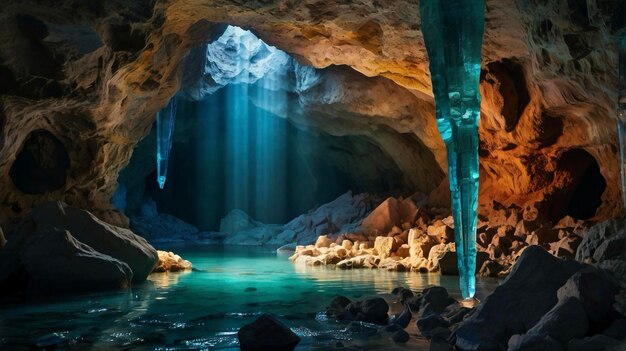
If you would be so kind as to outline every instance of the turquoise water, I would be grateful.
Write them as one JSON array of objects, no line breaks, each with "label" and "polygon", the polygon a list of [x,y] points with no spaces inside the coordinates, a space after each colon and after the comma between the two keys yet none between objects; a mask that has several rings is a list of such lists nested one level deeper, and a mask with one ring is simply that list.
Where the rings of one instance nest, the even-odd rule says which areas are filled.
[{"label": "turquoise water", "polygon": [[[395,286],[406,286],[415,291],[430,285],[444,285],[455,297],[460,297],[457,277],[443,277],[436,274],[366,270],[343,271],[320,267],[301,267],[292,265],[285,254],[278,254],[268,249],[237,247],[195,246],[169,248],[194,263],[194,272],[153,274],[147,283],[133,287],[132,291],[83,295],[10,307],[0,307],[0,349],[14,350],[31,349],[34,344],[44,345],[53,344],[62,350],[239,350],[236,334],[241,326],[252,321],[262,312],[275,313],[302,338],[297,350],[328,350],[341,349],[339,345],[360,349],[377,350],[427,349],[425,341],[417,338],[417,331],[413,325],[407,330],[414,336],[408,345],[392,345],[385,336],[367,339],[367,325],[361,333],[347,332],[345,324],[327,319],[322,312],[336,294],[342,294],[353,299],[375,294],[388,294]],[[477,297],[484,296],[495,288],[497,281],[493,279],[478,279],[477,284]],[[392,310],[399,310],[398,304],[391,304]]]}]

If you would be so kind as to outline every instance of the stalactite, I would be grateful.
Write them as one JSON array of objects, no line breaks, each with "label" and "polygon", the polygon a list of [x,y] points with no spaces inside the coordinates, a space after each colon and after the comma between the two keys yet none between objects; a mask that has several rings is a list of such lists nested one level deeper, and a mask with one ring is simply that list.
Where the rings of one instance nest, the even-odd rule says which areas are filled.
[{"label": "stalactite", "polygon": [[166,107],[157,113],[156,123],[157,133],[157,181],[161,189],[163,189],[166,181],[168,166],[172,145],[176,113],[176,97],[173,97],[169,102]]},{"label": "stalactite", "polygon": [[436,116],[439,131],[446,145],[452,206],[454,221],[457,259],[460,275],[460,290],[464,298],[472,298],[475,292],[476,251],[476,219],[479,172],[478,149],[478,125],[480,114],[480,102],[479,83],[481,68],[482,41],[484,26],[484,0],[421,0],[420,5],[423,32],[430,63],[430,70],[436,106]]}]

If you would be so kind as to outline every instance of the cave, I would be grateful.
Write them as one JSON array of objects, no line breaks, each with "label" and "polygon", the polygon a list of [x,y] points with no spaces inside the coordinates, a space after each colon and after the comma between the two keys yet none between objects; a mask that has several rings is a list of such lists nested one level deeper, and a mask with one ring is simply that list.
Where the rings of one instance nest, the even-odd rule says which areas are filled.
[{"label": "cave", "polygon": [[29,133],[20,151],[17,155],[10,169],[9,174],[15,186],[22,192],[28,194],[41,194],[60,189],[66,184],[67,173],[70,167],[70,162],[68,154],[62,142],[52,134],[45,130],[40,130]]},{"label": "cave", "polygon": [[566,214],[576,219],[588,219],[594,217],[598,208],[601,204],[602,200],[602,195],[606,188],[606,181],[601,173],[597,163],[593,157],[584,151],[576,150],[572,150],[568,156],[574,158],[581,169],[582,176],[576,177],[581,180],[576,184],[571,196],[570,204]]},{"label": "cave", "polygon": [[0,311],[0,350],[6,350],[348,350],[618,350],[626,341],[626,216],[626,12],[621,0],[513,1],[489,0],[350,1],[164,0],[59,1],[7,0],[0,10]]}]

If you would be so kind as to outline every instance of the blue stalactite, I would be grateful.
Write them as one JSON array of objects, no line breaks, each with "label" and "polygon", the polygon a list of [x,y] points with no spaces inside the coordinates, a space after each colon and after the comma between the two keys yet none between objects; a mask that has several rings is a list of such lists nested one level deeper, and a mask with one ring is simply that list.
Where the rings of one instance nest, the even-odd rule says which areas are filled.
[{"label": "blue stalactite", "polygon": [[472,298],[475,293],[476,249],[476,228],[479,173],[478,144],[478,125],[480,114],[480,100],[479,83],[480,79],[485,6],[483,0],[421,0],[420,5],[423,32],[430,63],[430,70],[436,106],[437,126],[447,148],[449,176],[457,258],[460,275],[460,290],[464,298]]},{"label": "blue stalactite", "polygon": [[173,97],[169,102],[166,107],[157,113],[156,121],[157,135],[157,181],[161,189],[163,189],[166,181],[168,166],[172,145],[176,113],[176,97]]}]

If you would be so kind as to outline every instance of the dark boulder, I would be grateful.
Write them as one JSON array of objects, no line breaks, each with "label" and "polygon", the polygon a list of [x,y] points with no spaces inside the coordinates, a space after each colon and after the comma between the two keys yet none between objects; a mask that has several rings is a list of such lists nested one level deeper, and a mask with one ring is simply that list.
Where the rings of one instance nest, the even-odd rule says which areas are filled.
[{"label": "dark boulder", "polygon": [[562,344],[566,344],[570,340],[574,338],[579,338],[585,336],[589,328],[588,320],[584,309],[579,300],[573,297],[568,297],[560,302],[552,309],[542,317],[540,321],[524,335],[521,337],[523,338],[529,335],[536,334],[547,334],[552,338]]},{"label": "dark boulder", "polygon": [[[508,351],[560,351],[565,350],[563,346],[559,342],[552,338],[547,334],[531,334],[527,336],[523,337],[519,335],[514,335],[510,340],[508,344]],[[500,348],[500,350],[507,350],[504,348]]]},{"label": "dark boulder", "polygon": [[396,343],[404,343],[408,342],[410,338],[409,334],[405,331],[401,329],[401,330],[396,331],[392,336],[392,340]]},{"label": "dark boulder", "polygon": [[273,316],[266,314],[262,314],[258,319],[251,323],[243,326],[237,333],[241,351],[265,351],[269,350],[278,351],[293,351],[301,339],[285,325]]},{"label": "dark boulder", "polygon": [[378,324],[388,324],[388,316],[389,306],[383,298],[379,297],[374,297],[360,301],[353,302],[346,306],[346,315],[348,319]]},{"label": "dark boulder", "polygon": [[326,311],[327,316],[340,319],[345,319],[345,312],[346,307],[351,303],[351,300],[344,296],[338,295],[331,302],[329,306],[327,306]]},{"label": "dark boulder", "polygon": [[412,318],[412,316],[411,312],[409,308],[405,306],[403,310],[400,314],[392,316],[390,323],[399,325],[400,327],[405,328],[408,326]]},{"label": "dark boulder", "polygon": [[402,304],[406,301],[414,296],[414,293],[409,289],[407,289],[403,287],[397,287],[392,290],[391,294],[397,296],[401,304]]},{"label": "dark boulder", "polygon": [[623,342],[620,341],[602,334],[598,334],[590,337],[586,337],[581,339],[573,339],[568,342],[566,346],[566,351],[596,351],[613,350],[617,351],[626,349],[626,347],[619,348],[615,347],[619,345],[625,346]]},{"label": "dark boulder", "polygon": [[440,315],[436,314],[432,314],[422,318],[420,318],[415,322],[421,334],[428,339],[432,338],[433,333],[432,333],[435,329],[440,328],[447,328],[450,324]]},{"label": "dark boulder", "polygon": [[606,273],[593,267],[589,267],[576,273],[558,290],[557,295],[560,301],[570,297],[574,297],[579,300],[583,307],[590,322],[597,325],[602,324],[607,321],[608,314],[615,300],[615,295],[617,291],[616,287]]},{"label": "dark boulder", "polygon": [[[542,317],[556,305],[558,301],[557,290],[573,275],[585,266],[573,260],[563,260],[556,258],[538,246],[531,246],[525,249],[508,276],[495,291],[484,300],[468,318],[461,322],[455,332],[457,350],[499,350],[506,349],[507,341],[515,334],[524,334],[539,322]],[[551,339],[544,342],[551,343]]]},{"label": "dark boulder", "polygon": [[127,264],[133,270],[133,282],[142,282],[151,273],[157,262],[158,256],[157,251],[143,238],[124,228],[116,227],[102,221],[89,212],[70,206],[61,202],[49,202],[35,208],[29,217],[18,227],[13,235],[30,235],[33,230],[39,232],[43,230],[54,228],[69,231],[74,238],[101,253],[112,257]]},{"label": "dark boulder", "polygon": [[0,253],[0,293],[7,295],[45,295],[94,291],[124,289],[129,287],[134,274],[127,264],[107,255],[98,252],[77,240],[67,231],[56,229],[51,229],[42,232],[35,236],[25,237],[14,237]]}]

